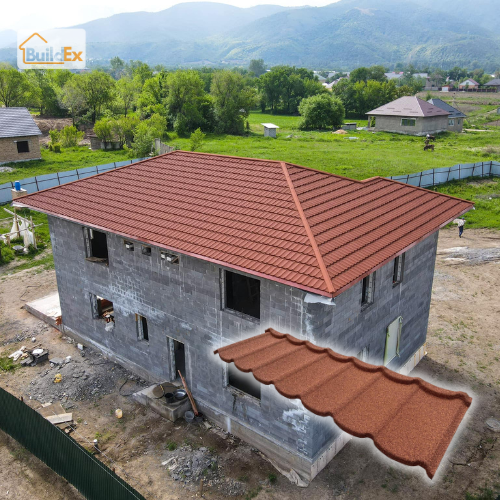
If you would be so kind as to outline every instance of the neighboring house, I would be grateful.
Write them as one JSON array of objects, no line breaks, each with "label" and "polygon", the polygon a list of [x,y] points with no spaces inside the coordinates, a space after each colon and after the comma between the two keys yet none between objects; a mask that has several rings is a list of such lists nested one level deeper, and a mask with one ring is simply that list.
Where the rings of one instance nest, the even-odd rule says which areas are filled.
[{"label": "neighboring house", "polygon": [[388,72],[384,74],[388,80],[399,79],[403,77],[405,73],[401,72]]},{"label": "neighboring house", "polygon": [[494,79],[485,84],[485,86],[496,89],[496,92],[500,92],[500,78],[495,78],[497,79]]},{"label": "neighboring house", "polygon": [[428,101],[429,103],[442,109],[449,112],[448,119],[448,130],[456,132],[462,132],[464,120],[467,116],[459,110],[448,104],[440,99],[434,98]]},{"label": "neighboring house", "polygon": [[360,181],[277,161],[175,151],[106,173],[16,199],[16,205],[47,213],[62,314],[62,331],[87,345],[92,345],[149,380],[178,382],[177,369],[183,373],[201,411],[225,429],[257,447],[284,470],[294,469],[304,480],[311,480],[350,439],[330,418],[320,417],[306,410],[300,401],[283,398],[272,385],[264,385],[215,356],[213,350],[273,328],[323,347],[407,374],[424,355],[439,228],[471,209],[473,203],[379,177]]},{"label": "neighboring house", "polygon": [[22,107],[16,108],[10,107],[8,108],[0,108],[0,163],[23,161],[37,159],[41,158],[39,139],[41,132],[27,109]]},{"label": "neighboring house", "polygon": [[472,79],[468,79],[459,84],[459,90],[469,90],[467,89],[473,90],[478,89],[480,85],[479,83]]},{"label": "neighboring house", "polygon": [[368,119],[369,130],[390,132],[410,135],[423,136],[427,134],[435,134],[448,131],[448,118],[449,112],[442,109],[414,96],[406,96],[393,101],[367,113]]}]

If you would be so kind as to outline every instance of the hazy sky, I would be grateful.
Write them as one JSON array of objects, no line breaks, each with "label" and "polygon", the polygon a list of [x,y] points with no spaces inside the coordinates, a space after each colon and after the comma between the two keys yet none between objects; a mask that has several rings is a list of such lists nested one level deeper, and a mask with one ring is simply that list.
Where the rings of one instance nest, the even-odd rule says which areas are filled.
[{"label": "hazy sky", "polygon": [[[61,27],[67,27],[123,12],[132,12],[140,10],[153,12],[165,9],[181,2],[173,0],[144,0],[140,3],[135,0],[103,0],[98,3],[90,3],[62,0],[51,0],[43,2],[39,0],[24,0],[21,8],[18,3],[11,0],[1,0],[0,30],[12,29],[16,30],[20,29],[39,30]],[[281,0],[276,1],[234,0],[224,0],[220,2],[241,7],[249,7],[264,4],[273,4],[298,7],[304,5],[325,6],[338,0]]]}]

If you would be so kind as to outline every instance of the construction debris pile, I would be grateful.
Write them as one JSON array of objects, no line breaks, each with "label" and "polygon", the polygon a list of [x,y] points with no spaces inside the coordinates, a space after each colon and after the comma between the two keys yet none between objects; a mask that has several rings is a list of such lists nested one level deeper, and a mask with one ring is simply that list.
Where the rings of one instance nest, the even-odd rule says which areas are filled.
[{"label": "construction debris pile", "polygon": [[190,445],[184,445],[171,452],[166,452],[165,459],[162,464],[169,473],[171,478],[176,481],[183,482],[185,486],[192,490],[197,489],[201,479],[206,487],[215,487],[228,496],[238,496],[243,495],[246,491],[246,485],[240,481],[236,481],[230,478],[225,478],[223,474],[223,466],[219,463],[218,458],[214,451],[206,447],[194,448]]},{"label": "construction debris pile", "polygon": [[[108,359],[96,350],[82,346],[82,350],[76,351],[75,355],[64,358],[49,357],[47,369],[33,379],[24,391],[27,396],[42,403],[49,403],[57,401],[66,402],[70,400],[74,402],[88,400],[95,400],[102,396],[116,391],[116,387],[120,385],[120,381],[127,381],[127,393],[133,389],[140,390],[145,386],[146,382]],[[65,338],[68,343],[74,343],[73,339]]]}]

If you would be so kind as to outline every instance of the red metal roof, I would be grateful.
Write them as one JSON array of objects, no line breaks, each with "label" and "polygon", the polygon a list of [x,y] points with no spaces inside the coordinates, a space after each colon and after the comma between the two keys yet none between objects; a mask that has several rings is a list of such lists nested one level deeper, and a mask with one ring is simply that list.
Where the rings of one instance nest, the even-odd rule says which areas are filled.
[{"label": "red metal roof", "polygon": [[382,366],[371,365],[352,357],[348,357],[268,328],[265,333],[215,350],[226,363],[234,362],[237,368],[244,372],[252,372],[255,378],[265,384],[274,384],[279,393],[290,399],[300,398],[306,409],[320,416],[331,416],[339,427],[348,433],[358,437],[370,437],[380,451],[392,459],[407,465],[423,467],[431,479],[435,473],[472,400],[466,393],[441,389],[419,378],[401,375]]},{"label": "red metal roof", "polygon": [[193,256],[322,295],[335,296],[396,256],[472,207],[472,203],[379,177],[358,181],[283,162],[176,151],[104,173],[16,199],[17,204],[96,228]]}]

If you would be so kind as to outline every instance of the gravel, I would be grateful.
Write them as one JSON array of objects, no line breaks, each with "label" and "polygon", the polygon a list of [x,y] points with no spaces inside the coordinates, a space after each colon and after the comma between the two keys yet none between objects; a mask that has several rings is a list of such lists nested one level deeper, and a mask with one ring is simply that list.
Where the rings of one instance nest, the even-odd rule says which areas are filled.
[{"label": "gravel", "polygon": [[[86,348],[82,351],[76,349],[69,362],[65,359],[61,365],[49,362],[45,364],[46,369],[37,375],[24,390],[26,395],[42,403],[58,401],[66,402],[69,400],[74,401],[95,400],[104,395],[116,392],[121,383],[132,382],[127,387],[127,394],[143,388],[147,385],[145,381],[134,375],[119,365],[110,361],[99,352],[90,348]],[[62,381],[58,383],[53,382],[57,373],[62,374]],[[74,343],[69,338],[68,343]]]}]

